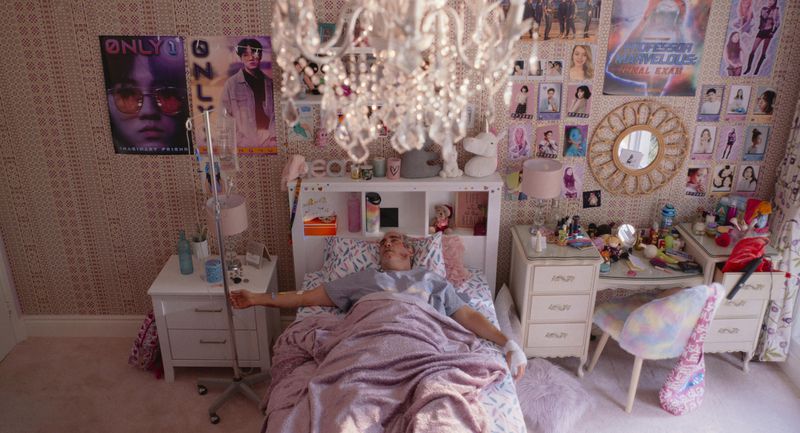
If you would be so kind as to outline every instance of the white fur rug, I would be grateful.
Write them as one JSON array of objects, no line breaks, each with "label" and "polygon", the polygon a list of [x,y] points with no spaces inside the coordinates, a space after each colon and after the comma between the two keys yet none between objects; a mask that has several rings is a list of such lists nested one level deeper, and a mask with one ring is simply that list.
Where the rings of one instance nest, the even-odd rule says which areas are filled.
[{"label": "white fur rug", "polygon": [[594,404],[592,397],[587,393],[578,379],[572,374],[541,358],[536,358],[529,360],[525,374],[516,384],[517,391],[528,432],[533,433],[575,433],[574,427],[587,410],[591,408]]}]

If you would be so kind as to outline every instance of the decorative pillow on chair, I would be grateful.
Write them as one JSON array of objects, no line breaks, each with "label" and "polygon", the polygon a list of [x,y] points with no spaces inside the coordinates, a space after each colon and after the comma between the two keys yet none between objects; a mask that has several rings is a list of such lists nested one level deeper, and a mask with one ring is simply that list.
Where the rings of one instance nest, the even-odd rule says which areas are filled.
[{"label": "decorative pillow on chair", "polygon": [[435,235],[420,238],[410,237],[408,238],[415,251],[413,261],[413,267],[425,267],[430,271],[447,278],[447,274],[443,252],[443,245],[442,240],[443,236],[441,232],[437,232]]},{"label": "decorative pillow on chair", "polygon": [[463,258],[465,250],[462,240],[459,236],[445,236],[442,238],[443,248],[443,254],[446,271],[446,278],[455,286],[459,286],[470,277],[470,273],[465,267],[463,263]]},{"label": "decorative pillow on chair", "polygon": [[380,262],[379,246],[377,242],[356,239],[336,237],[328,237],[325,241],[323,268],[322,268],[326,281],[330,281],[335,280],[356,272],[371,268],[377,268]]}]

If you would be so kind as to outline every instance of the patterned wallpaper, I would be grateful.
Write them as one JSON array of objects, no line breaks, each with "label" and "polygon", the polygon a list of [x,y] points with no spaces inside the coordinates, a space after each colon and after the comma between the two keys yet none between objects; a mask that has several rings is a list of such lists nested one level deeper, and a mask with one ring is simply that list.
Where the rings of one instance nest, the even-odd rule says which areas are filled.
[{"label": "patterned wallpaper", "polygon": [[[0,126],[2,133],[0,208],[0,232],[4,239],[22,309],[25,314],[141,314],[151,308],[147,290],[168,256],[175,251],[177,231],[192,228],[204,201],[190,156],[144,156],[115,154],[111,142],[98,40],[98,35],[213,35],[269,34],[271,2],[264,0],[141,0],[136,2],[104,0],[22,0],[10,2],[0,12],[4,43],[0,47],[4,66],[0,72]],[[285,126],[279,132],[279,156],[242,156],[237,188],[247,196],[250,228],[232,244],[240,250],[248,239],[265,241],[273,253],[279,255],[279,283],[282,288],[294,287],[289,239],[287,196],[279,190],[278,179],[287,155],[302,152],[308,159],[345,157],[333,143],[321,148],[310,142],[289,141]],[[713,4],[698,84],[772,85],[780,92],[770,145],[762,167],[758,197],[771,197],[777,166],[783,155],[793,108],[800,86],[793,69],[800,61],[800,33],[793,31],[800,23],[800,4],[788,0],[778,59],[772,78],[742,80],[718,76],[730,0],[716,0]],[[696,198],[683,195],[684,175],[679,175],[666,187],[649,196],[631,199],[603,193],[601,208],[583,210],[579,201],[561,201],[562,212],[579,213],[584,221],[627,220],[639,225],[647,222],[659,203],[668,200],[677,206],[680,220],[688,217],[688,210],[713,204],[715,198]],[[504,201],[500,245],[510,245],[510,227],[532,220],[532,203]],[[590,131],[613,107],[637,98],[602,96],[602,73],[594,78]],[[698,97],[692,98],[659,98],[681,116],[690,135],[694,130]],[[605,60],[611,1],[603,1],[596,66]],[[539,45],[540,58],[568,58],[572,44],[563,41]],[[510,262],[510,248],[501,248],[498,259],[499,282],[506,281]],[[480,110],[492,103],[499,114],[508,112],[498,97],[490,101],[480,95],[472,101]],[[342,9],[344,0],[318,1],[320,14],[332,14]],[[373,149],[373,155],[391,156],[393,152],[384,138]],[[501,114],[493,126],[502,131],[518,121]],[[587,168],[584,190],[600,189]],[[529,42],[519,45],[519,58],[528,58]],[[508,161],[505,141],[500,152],[501,169]],[[462,166],[469,156],[461,152]]]}]

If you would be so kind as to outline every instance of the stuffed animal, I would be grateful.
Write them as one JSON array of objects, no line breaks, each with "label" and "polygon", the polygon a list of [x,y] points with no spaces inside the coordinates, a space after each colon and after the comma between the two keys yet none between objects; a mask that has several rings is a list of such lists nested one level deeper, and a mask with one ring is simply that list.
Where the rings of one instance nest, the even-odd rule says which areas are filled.
[{"label": "stuffed animal", "polygon": [[431,221],[431,225],[429,228],[429,233],[433,234],[437,232],[444,232],[444,234],[448,234],[452,233],[452,229],[449,228],[449,220],[452,213],[452,208],[448,205],[440,204],[435,206],[434,205],[435,217]]},{"label": "stuffed animal", "polygon": [[488,131],[482,132],[475,137],[468,137],[463,142],[465,150],[476,155],[469,160],[465,165],[464,172],[467,176],[476,177],[484,177],[490,175],[496,171],[498,161],[497,152],[497,147],[501,139],[494,134]]}]

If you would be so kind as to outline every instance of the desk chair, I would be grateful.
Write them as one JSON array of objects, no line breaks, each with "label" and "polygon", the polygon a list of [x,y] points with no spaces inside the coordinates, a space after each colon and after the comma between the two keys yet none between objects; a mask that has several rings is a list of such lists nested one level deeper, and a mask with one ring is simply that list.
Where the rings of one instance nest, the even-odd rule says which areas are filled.
[{"label": "desk chair", "polygon": [[[715,296],[714,312],[724,298],[725,290],[721,285],[715,283],[709,286],[703,285],[681,290],[666,297],[658,298],[651,294],[639,294],[613,299],[596,307],[594,315],[594,323],[604,331],[586,372],[592,372],[610,336],[615,339],[623,349],[635,356],[625,411],[631,412],[641,370],[643,359],[656,360],[660,359],[675,358],[681,355],[697,325],[706,304],[711,296]],[[703,340],[706,333],[700,333]],[[695,340],[701,345],[702,341]]]}]

